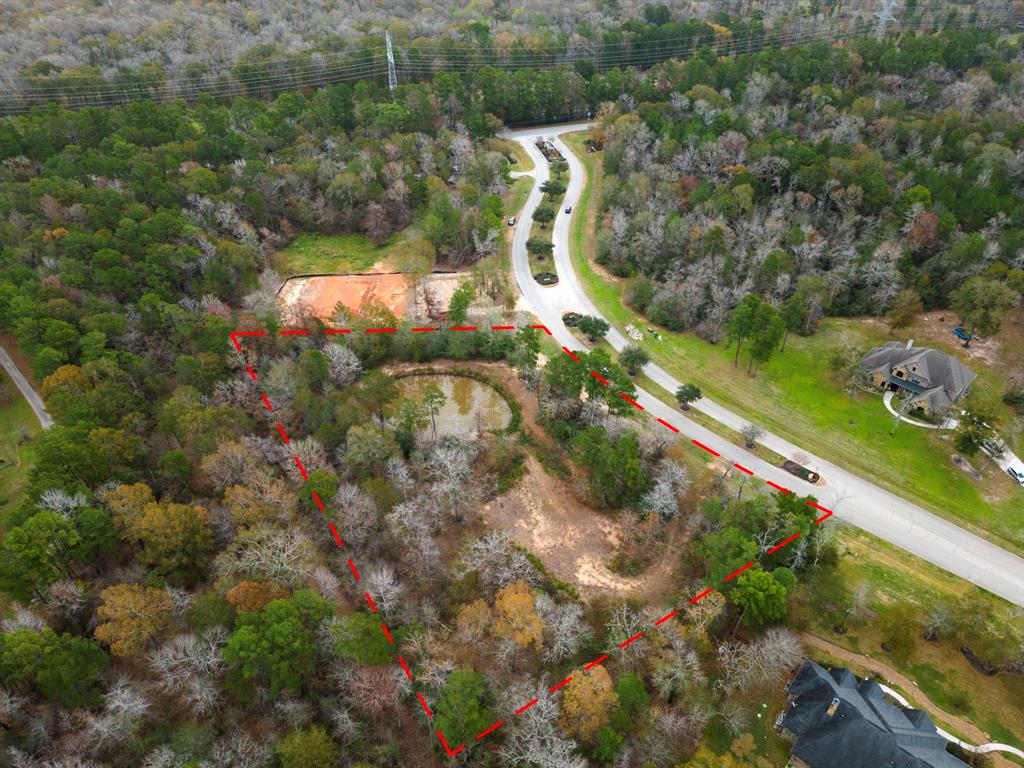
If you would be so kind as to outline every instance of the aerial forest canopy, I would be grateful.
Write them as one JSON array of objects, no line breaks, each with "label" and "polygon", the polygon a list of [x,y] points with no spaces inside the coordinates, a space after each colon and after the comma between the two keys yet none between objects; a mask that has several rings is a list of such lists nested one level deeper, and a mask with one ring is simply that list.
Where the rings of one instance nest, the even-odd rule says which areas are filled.
[{"label": "aerial forest canopy", "polygon": [[[573,361],[556,350],[542,371],[538,330],[422,334],[378,304],[333,318],[355,330],[394,328],[396,333],[327,336],[322,320],[282,313],[274,257],[300,234],[362,235],[377,246],[412,230],[431,264],[474,271],[474,289],[500,296],[510,161],[494,137],[502,125],[594,114],[591,140],[604,149],[605,188],[597,257],[613,274],[632,278],[629,301],[661,325],[720,339],[730,313],[752,293],[786,306],[785,327],[807,334],[821,315],[883,312],[908,290],[926,307],[954,305],[990,324],[1024,284],[1024,73],[1018,41],[982,29],[813,43],[724,56],[703,45],[692,58],[613,67],[615,36],[697,35],[707,24],[671,22],[657,11],[604,34],[608,66],[456,67],[387,87],[386,80],[81,108],[49,104],[0,121],[0,328],[26,356],[56,425],[38,435],[25,500],[2,521],[0,579],[6,610],[0,642],[0,721],[11,766],[390,766],[447,764],[431,729],[467,742],[521,701],[542,702],[463,764],[580,768],[589,765],[718,765],[704,738],[728,745],[751,727],[753,694],[767,691],[804,656],[794,634],[781,627],[808,581],[827,582],[839,556],[807,497],[755,495],[682,504],[693,481],[660,440],[633,428],[627,399],[644,360],[618,363],[600,346]],[[561,705],[544,694],[567,670],[627,641],[660,610],[626,601],[587,603],[504,533],[484,530],[477,513],[521,478],[526,445],[563,476],[567,460],[583,470],[579,493],[593,509],[625,511],[633,539],[667,546],[666,527],[690,521],[673,590],[683,595],[758,560],[641,650],[627,650],[614,680],[602,665],[566,685]],[[433,391],[420,402],[401,395],[391,369],[443,359],[501,362],[502,375],[536,399],[537,434],[518,432],[524,417],[516,405],[509,427],[478,441],[438,433],[434,418],[445,397]],[[330,520],[369,564],[360,577],[378,596],[370,606],[340,582],[350,568],[325,530]],[[974,650],[994,665],[1020,654],[1012,636],[991,632]],[[944,633],[968,632],[981,609],[966,603],[951,612]],[[403,676],[379,627],[388,620],[416,675]],[[765,531],[799,532],[798,545],[777,553]],[[228,333],[238,328],[272,332],[233,349]],[[275,409],[270,417],[245,367],[251,360]],[[437,709],[426,727],[415,695],[425,691]],[[275,335],[284,326],[302,326],[302,338]]]}]

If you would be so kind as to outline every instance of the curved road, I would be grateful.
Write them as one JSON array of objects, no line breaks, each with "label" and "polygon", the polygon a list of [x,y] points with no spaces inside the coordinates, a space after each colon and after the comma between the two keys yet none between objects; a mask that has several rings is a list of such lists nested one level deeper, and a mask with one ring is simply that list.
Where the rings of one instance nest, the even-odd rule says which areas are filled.
[{"label": "curved road", "polygon": [[54,420],[48,413],[41,397],[35,391],[4,348],[0,347],[0,367],[3,367],[33,410],[43,429],[47,429],[54,424]]},{"label": "curved road", "polygon": [[[812,493],[841,519],[1018,605],[1024,606],[1024,559],[1001,548],[769,432],[759,442],[772,451],[791,459],[799,454],[802,463],[820,473],[827,483],[821,488],[805,482],[696,423],[644,390],[638,390],[637,401],[654,416],[669,420],[688,438],[699,440],[731,460],[754,470],[759,478],[772,481],[803,495]],[[602,316],[583,289],[573,269],[569,249],[570,214],[565,214],[564,206],[577,206],[585,181],[585,170],[573,152],[556,136],[588,128],[584,122],[508,131],[502,135],[521,144],[535,162],[534,183],[515,228],[512,250],[514,273],[522,295],[522,307],[534,313],[549,329],[559,344],[574,350],[588,350],[561,321],[564,311]],[[544,288],[532,279],[526,245],[533,213],[541,200],[540,185],[549,178],[547,162],[533,143],[538,137],[552,138],[569,164],[570,178],[564,204],[554,222],[554,259],[560,283]],[[693,406],[733,430],[739,431],[749,420],[704,397]],[[671,394],[682,384],[658,365],[649,364],[644,371],[648,377]],[[629,342],[614,326],[605,337],[614,349],[620,350]]]}]

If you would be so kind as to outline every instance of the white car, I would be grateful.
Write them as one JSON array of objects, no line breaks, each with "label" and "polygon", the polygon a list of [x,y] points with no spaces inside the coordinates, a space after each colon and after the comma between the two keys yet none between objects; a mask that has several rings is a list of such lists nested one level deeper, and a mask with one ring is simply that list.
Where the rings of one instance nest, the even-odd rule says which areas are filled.
[{"label": "white car", "polygon": [[1009,476],[1021,486],[1024,487],[1024,472],[1019,471],[1011,467],[1007,467],[1006,471]]},{"label": "white car", "polygon": [[517,220],[517,216],[513,216],[509,218],[507,222],[508,226],[515,226]]}]

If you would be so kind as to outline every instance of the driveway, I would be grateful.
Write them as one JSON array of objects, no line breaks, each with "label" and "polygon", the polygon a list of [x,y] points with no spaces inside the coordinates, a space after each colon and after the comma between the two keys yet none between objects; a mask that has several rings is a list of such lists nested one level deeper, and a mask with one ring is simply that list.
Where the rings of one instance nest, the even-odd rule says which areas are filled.
[{"label": "driveway", "polygon": [[[973,534],[772,433],[766,433],[759,443],[778,454],[797,461],[822,475],[824,487],[812,486],[687,418],[646,391],[638,390],[637,400],[652,416],[672,422],[686,437],[700,441],[733,462],[742,464],[760,476],[802,495],[813,494],[843,520],[1018,605],[1024,606],[1024,560]],[[577,157],[556,135],[587,129],[587,122],[511,131],[502,135],[520,143],[535,162],[534,183],[514,232],[512,249],[514,273],[522,295],[521,305],[547,326],[558,343],[574,351],[587,349],[562,322],[562,313],[568,310],[601,317],[574,273],[569,251],[569,227],[572,214],[565,214],[564,206],[572,206],[575,213],[585,181],[585,172]],[[545,289],[532,279],[526,245],[531,217],[541,199],[540,185],[548,178],[547,162],[533,144],[537,137],[551,137],[569,164],[570,178],[565,198],[554,222],[554,259],[560,284]],[[692,406],[738,432],[749,420],[704,397]],[[672,394],[682,383],[658,365],[650,364],[643,370],[649,378]],[[629,342],[614,326],[605,337],[614,349],[620,350]]]},{"label": "driveway", "polygon": [[0,346],[0,364],[14,382],[16,386],[32,408],[43,429],[47,429],[54,424],[54,420],[48,413],[41,397],[35,391],[4,348]]},{"label": "driveway", "polygon": [[[899,692],[888,685],[879,683],[884,692],[905,707],[917,707],[955,728],[974,743],[965,742],[936,725],[936,731],[944,738],[972,752],[981,753],[1006,752],[1024,758],[1024,751],[1012,745],[990,742],[988,734],[968,719],[945,711],[929,699],[914,681],[883,660],[850,651],[818,636],[802,632],[801,641],[845,663],[861,667],[876,675],[881,674],[886,681],[898,686],[904,691],[910,693],[916,701],[916,705]],[[1000,755],[992,755],[992,759],[999,768],[1013,768],[1014,763]]]}]

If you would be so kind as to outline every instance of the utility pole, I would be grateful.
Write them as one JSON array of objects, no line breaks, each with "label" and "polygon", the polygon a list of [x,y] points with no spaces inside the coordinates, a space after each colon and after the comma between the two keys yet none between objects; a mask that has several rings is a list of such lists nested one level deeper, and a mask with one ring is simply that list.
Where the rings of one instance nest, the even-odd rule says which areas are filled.
[{"label": "utility pole", "polygon": [[393,92],[397,85],[397,78],[391,38],[388,29],[385,31],[386,51],[388,67],[388,82],[390,91]]},{"label": "utility pole", "polygon": [[875,35],[877,39],[883,39],[885,35],[888,22],[895,20],[894,11],[898,10],[899,4],[898,0],[880,0],[880,8],[874,15],[878,20]]}]

